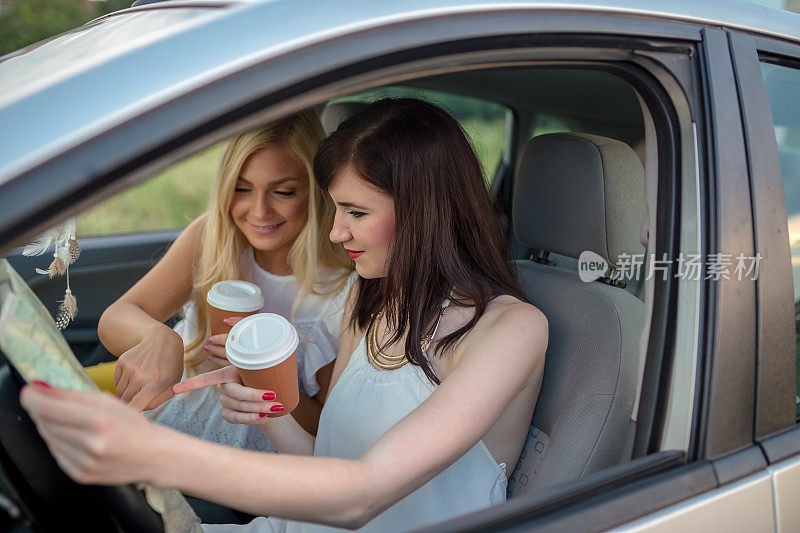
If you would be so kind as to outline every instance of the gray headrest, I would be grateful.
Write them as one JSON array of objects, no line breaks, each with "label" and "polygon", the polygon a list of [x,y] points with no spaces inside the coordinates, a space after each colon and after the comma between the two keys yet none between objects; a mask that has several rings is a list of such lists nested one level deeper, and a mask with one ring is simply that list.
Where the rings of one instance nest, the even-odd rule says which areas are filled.
[{"label": "gray headrest", "polygon": [[514,189],[513,220],[517,238],[527,246],[576,258],[584,251],[591,251],[601,256],[613,267],[617,267],[620,254],[644,253],[640,239],[640,224],[645,215],[644,170],[641,162],[632,148],[622,142],[600,136],[577,133],[554,133],[534,137],[528,144],[523,155]]},{"label": "gray headrest", "polygon": [[322,125],[327,136],[334,132],[340,123],[346,119],[354,115],[364,109],[368,104],[364,102],[333,102],[325,105],[320,117]]}]

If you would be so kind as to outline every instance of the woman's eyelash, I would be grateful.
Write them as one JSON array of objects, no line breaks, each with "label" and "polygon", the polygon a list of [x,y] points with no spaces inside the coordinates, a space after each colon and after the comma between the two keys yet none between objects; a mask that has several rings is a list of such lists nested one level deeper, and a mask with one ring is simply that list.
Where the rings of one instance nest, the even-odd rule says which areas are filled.
[{"label": "woman's eyelash", "polygon": [[358,211],[347,211],[347,213],[357,219],[362,217],[366,215],[366,213]]},{"label": "woman's eyelash", "polygon": [[[287,196],[288,197],[293,196],[297,193],[294,191],[272,191],[276,194],[283,196]],[[234,192],[250,192],[252,189],[244,187],[236,187]]]}]

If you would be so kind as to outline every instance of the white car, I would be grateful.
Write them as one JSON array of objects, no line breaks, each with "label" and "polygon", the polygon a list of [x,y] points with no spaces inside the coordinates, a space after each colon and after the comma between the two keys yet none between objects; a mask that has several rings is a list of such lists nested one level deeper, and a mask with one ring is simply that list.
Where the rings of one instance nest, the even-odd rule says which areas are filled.
[{"label": "white car", "polygon": [[[316,106],[328,128],[378,94],[417,95],[441,104],[457,116],[473,138],[513,248],[520,278],[529,298],[547,315],[551,329],[543,387],[520,464],[510,478],[507,502],[433,527],[437,531],[509,530],[520,531],[800,531],[800,392],[798,318],[800,294],[800,15],[741,1],[564,0],[495,2],[459,0],[380,2],[174,0],[136,5],[0,59],[0,252],[51,310],[63,292],[63,281],[39,276],[18,247],[51,225],[80,212],[233,135],[298,110]],[[0,529],[49,532],[71,522],[86,530],[152,531],[164,525],[135,487],[85,487],[72,482],[57,467],[18,402],[19,374],[4,360],[0,388]],[[141,277],[178,232],[171,230],[82,238],[83,256],[70,270],[73,290],[82,297],[79,315],[63,334],[83,365],[106,359],[96,335],[97,321],[103,309]],[[194,500],[200,516],[246,520],[232,511]],[[0,281],[0,302],[8,292],[8,281]]]}]

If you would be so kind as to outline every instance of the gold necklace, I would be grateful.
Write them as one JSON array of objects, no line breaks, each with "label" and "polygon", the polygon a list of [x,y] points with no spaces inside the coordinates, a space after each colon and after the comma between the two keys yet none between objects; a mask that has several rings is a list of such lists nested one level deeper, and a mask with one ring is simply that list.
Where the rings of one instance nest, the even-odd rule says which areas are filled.
[{"label": "gold necklace", "polygon": [[[383,310],[375,315],[369,326],[366,336],[367,338],[366,348],[367,354],[372,364],[384,370],[395,370],[405,365],[408,361],[403,353],[398,356],[388,355],[383,352],[380,348],[377,331],[377,323],[383,314]],[[384,359],[392,362],[384,363],[378,359],[378,354]]]},{"label": "gold necklace", "polygon": [[[395,370],[405,365],[408,361],[405,354],[397,355],[390,355],[386,354],[381,350],[377,332],[376,324],[383,315],[383,309],[375,314],[368,328],[366,335],[366,350],[369,360],[376,366],[384,370]],[[420,342],[421,349],[426,353],[438,329],[441,318],[450,303],[450,298],[448,298],[442,304],[440,313],[434,326],[431,331],[422,338]],[[384,363],[378,359],[378,355],[383,358],[391,363]]]}]

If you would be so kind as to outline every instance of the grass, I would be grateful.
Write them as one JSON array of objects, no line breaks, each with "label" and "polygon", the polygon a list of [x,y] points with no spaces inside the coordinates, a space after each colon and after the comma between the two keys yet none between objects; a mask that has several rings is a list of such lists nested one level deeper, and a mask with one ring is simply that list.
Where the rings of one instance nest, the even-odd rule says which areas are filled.
[{"label": "grass", "polygon": [[[144,183],[117,195],[88,210],[78,217],[77,227],[79,236],[122,234],[135,232],[182,228],[204,211],[216,171],[218,161],[223,145],[220,144],[174,165],[165,171]],[[486,180],[490,183],[501,156],[504,139],[505,123],[501,120],[493,121],[471,120],[463,123],[464,128],[469,137],[481,164]]]},{"label": "grass", "polygon": [[484,177],[488,185],[490,185],[500,160],[503,151],[505,136],[505,120],[500,119],[492,121],[478,120],[471,120],[463,121],[462,125],[480,162]]},{"label": "grass", "polygon": [[97,235],[120,234],[153,230],[182,228],[204,211],[206,206],[209,192],[214,179],[222,145],[217,145],[177,164],[144,183],[119,194],[88,210],[78,217],[78,235]]}]

